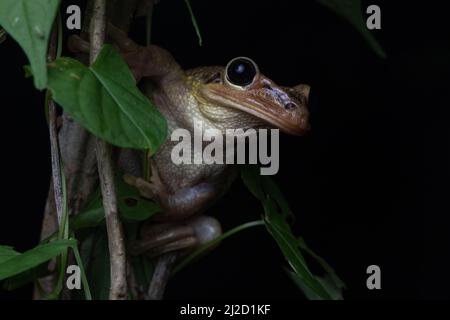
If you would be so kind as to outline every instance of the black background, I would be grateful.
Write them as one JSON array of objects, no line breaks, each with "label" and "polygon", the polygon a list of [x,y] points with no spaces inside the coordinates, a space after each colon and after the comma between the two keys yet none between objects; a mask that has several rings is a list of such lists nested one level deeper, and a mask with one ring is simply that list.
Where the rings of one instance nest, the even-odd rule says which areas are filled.
[{"label": "black background", "polygon": [[[351,25],[314,1],[207,1],[191,0],[205,43],[199,47],[187,10],[182,0],[163,0],[155,9],[152,42],[168,49],[185,69],[205,65],[223,65],[236,56],[249,56],[257,62],[262,72],[276,82],[283,85],[310,84],[316,102],[312,108],[312,132],[306,137],[281,136],[280,170],[276,178],[297,217],[295,229],[315,251],[326,259],[347,284],[346,299],[449,298],[450,273],[449,176],[449,118],[448,103],[449,39],[448,14],[440,1],[413,4],[409,1],[363,1],[363,7],[377,3],[382,9],[382,30],[373,32],[388,55],[387,60],[380,59]],[[0,244],[11,245],[21,252],[37,244],[50,173],[49,144],[43,106],[43,95],[34,89],[31,81],[23,77],[22,66],[27,63],[24,55],[12,39],[0,45],[2,123],[1,127],[3,182],[0,234]],[[263,228],[246,231],[225,241],[219,248],[175,277],[167,289],[167,298],[233,299],[238,298],[303,299],[302,294],[284,273],[285,262],[276,245]],[[227,195],[210,212],[222,221],[225,230],[247,221],[258,219],[263,209],[238,180]],[[366,287],[366,267],[372,264],[380,265],[382,272],[382,290],[369,292]],[[1,298],[29,298],[31,290],[26,288],[12,293],[0,292]],[[131,32],[137,39],[143,39],[143,21],[138,21]],[[64,0],[64,6],[77,2]]]}]

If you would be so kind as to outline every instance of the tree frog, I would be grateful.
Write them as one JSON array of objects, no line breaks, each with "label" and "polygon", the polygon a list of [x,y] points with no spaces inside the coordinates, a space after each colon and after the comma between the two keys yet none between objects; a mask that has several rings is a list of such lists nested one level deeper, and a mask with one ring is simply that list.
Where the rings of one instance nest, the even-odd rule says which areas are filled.
[{"label": "tree frog", "polygon": [[[233,59],[224,67],[216,66],[200,67],[190,70],[183,70],[168,51],[155,45],[141,46],[129,39],[125,33],[109,24],[107,33],[116,46],[145,93],[167,120],[169,133],[178,128],[183,128],[193,133],[196,124],[201,123],[204,129],[217,129],[225,134],[225,129],[276,128],[288,134],[301,135],[309,130],[309,113],[307,108],[310,86],[302,84],[292,87],[280,86],[260,72],[258,67],[250,58],[240,57]],[[150,163],[152,175],[149,181],[140,176],[140,170],[128,165],[134,156],[133,151],[127,150],[122,151],[119,157],[119,166],[123,167],[128,174],[124,177],[125,181],[138,189],[142,196],[156,200],[162,206],[162,212],[154,216],[150,222],[143,227],[141,232],[142,238],[132,246],[132,253],[139,254],[145,252],[152,255],[158,255],[171,251],[195,247],[220,235],[221,229],[219,222],[214,218],[200,215],[227,190],[236,175],[235,167],[227,164],[174,164],[171,160],[171,151],[176,143],[168,139],[152,157]],[[69,42],[69,47],[72,51],[89,52],[89,44],[73,35]]]}]

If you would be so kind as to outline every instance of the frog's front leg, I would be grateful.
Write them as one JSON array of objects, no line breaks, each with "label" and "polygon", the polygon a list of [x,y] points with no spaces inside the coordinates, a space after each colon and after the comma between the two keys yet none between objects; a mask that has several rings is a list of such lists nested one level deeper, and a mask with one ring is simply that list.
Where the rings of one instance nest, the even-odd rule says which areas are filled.
[{"label": "frog's front leg", "polygon": [[156,200],[160,205],[162,209],[161,213],[157,214],[154,218],[159,221],[180,221],[188,218],[195,214],[200,212],[221,195],[223,191],[223,185],[217,183],[205,182],[201,182],[193,186],[182,188],[172,193],[167,192],[161,184],[155,172],[151,182],[142,178],[129,175],[124,176],[125,181],[139,190],[140,194],[144,197]]}]

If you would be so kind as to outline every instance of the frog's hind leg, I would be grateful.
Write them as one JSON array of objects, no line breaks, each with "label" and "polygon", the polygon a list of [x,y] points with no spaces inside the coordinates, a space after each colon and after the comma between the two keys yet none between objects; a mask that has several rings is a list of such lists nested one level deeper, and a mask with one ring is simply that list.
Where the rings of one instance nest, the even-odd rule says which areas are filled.
[{"label": "frog's hind leg", "polygon": [[[130,252],[133,255],[145,254],[151,257],[157,257],[155,268],[151,281],[144,299],[149,300],[161,300],[165,290],[166,284],[169,279],[172,269],[178,258],[183,256],[194,250],[203,244],[215,239],[221,235],[222,231],[219,222],[214,218],[207,216],[196,216],[181,223],[153,223],[145,225],[141,231],[141,239],[136,241],[131,245]],[[217,244],[213,244],[208,250],[212,249]]]},{"label": "frog's hind leg", "polygon": [[176,251],[181,251],[181,253],[186,253],[220,236],[222,232],[220,224],[215,218],[208,216],[197,216],[180,223],[153,223],[145,225],[141,231],[141,239],[134,242],[130,249],[133,255],[145,254],[152,257],[159,256],[165,253]]},{"label": "frog's hind leg", "polygon": [[169,252],[188,248],[196,245],[197,243],[193,228],[189,226],[166,224],[152,224],[150,225],[144,225],[142,232],[142,239],[134,242],[131,248],[131,252],[133,255],[146,254],[153,257]]}]

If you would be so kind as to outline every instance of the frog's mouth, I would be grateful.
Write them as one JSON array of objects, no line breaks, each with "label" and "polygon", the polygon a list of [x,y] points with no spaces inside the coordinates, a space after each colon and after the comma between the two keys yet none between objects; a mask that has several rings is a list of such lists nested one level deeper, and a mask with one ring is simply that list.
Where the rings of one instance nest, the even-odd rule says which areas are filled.
[{"label": "frog's mouth", "polygon": [[213,84],[206,86],[201,91],[201,95],[209,101],[217,105],[235,109],[252,115],[275,127],[288,134],[297,135],[305,134],[309,129],[309,113],[307,109],[303,104],[290,101],[289,108],[286,108],[286,103],[282,103],[274,99],[272,95],[262,94],[259,92],[254,92],[242,90],[231,89],[222,85],[217,85]]}]

